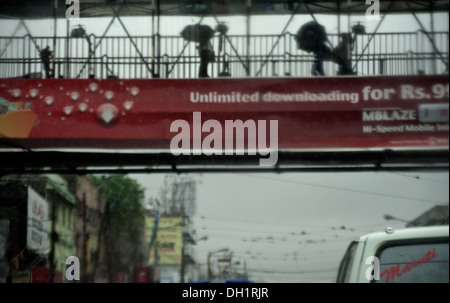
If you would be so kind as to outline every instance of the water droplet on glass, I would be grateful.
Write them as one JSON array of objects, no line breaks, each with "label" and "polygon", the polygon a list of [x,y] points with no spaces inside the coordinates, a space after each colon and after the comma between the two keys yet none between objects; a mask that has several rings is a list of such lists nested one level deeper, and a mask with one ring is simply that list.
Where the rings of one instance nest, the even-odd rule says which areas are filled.
[{"label": "water droplet on glass", "polygon": [[13,97],[18,98],[21,94],[21,90],[17,88],[13,89],[11,92]]},{"label": "water droplet on glass", "polygon": [[77,92],[72,92],[71,94],[71,98],[73,101],[77,101],[79,97],[79,93]]},{"label": "water droplet on glass", "polygon": [[107,100],[111,100],[114,96],[114,93],[111,91],[106,91],[105,94],[104,94]]},{"label": "water droplet on glass", "polygon": [[104,103],[97,108],[97,116],[100,121],[104,123],[109,124],[115,121],[118,115],[118,110],[116,106],[112,104],[108,103]]},{"label": "water droplet on glass", "polygon": [[133,106],[134,102],[132,101],[126,101],[127,102],[124,102],[123,106],[128,112]]},{"label": "water droplet on glass", "polygon": [[37,96],[38,92],[38,90],[34,88],[29,91],[29,96],[30,94],[31,98],[35,98]]},{"label": "water droplet on glass", "polygon": [[73,107],[74,106],[65,106],[63,110],[66,115],[68,116],[72,113]]},{"label": "water droplet on glass", "polygon": [[132,87],[131,89],[131,93],[133,96],[137,96],[139,93],[139,89],[136,87]]},{"label": "water droplet on glass", "polygon": [[85,112],[87,108],[87,105],[85,103],[81,103],[79,106],[79,110],[82,112]]},{"label": "water droplet on glass", "polygon": [[45,103],[50,106],[53,102],[54,100],[52,96],[47,96],[45,99]]},{"label": "water droplet on glass", "polygon": [[98,84],[93,82],[94,83],[90,83],[89,85],[89,89],[92,91],[90,92],[94,92],[97,91],[98,87]]}]

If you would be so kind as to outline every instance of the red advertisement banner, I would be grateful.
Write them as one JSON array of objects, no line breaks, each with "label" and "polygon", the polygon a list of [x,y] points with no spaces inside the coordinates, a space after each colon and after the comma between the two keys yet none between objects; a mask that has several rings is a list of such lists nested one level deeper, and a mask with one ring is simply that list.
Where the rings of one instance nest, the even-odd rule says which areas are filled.
[{"label": "red advertisement banner", "polygon": [[[207,79],[178,80],[156,79],[141,80],[121,79],[0,79],[0,147],[10,147],[16,144],[29,148],[58,148],[169,149],[174,138],[178,136],[180,144],[185,139],[190,141],[189,149],[197,147],[214,131],[216,135],[222,135],[223,149],[230,135],[225,132],[227,121],[252,121],[254,126],[245,132],[245,139],[258,134],[264,126],[267,146],[271,135],[277,134],[277,148],[282,149],[396,148],[409,147],[449,147],[449,80],[448,75],[430,76],[391,76],[351,77]],[[174,121],[183,122],[189,128],[187,133],[177,126]]]}]

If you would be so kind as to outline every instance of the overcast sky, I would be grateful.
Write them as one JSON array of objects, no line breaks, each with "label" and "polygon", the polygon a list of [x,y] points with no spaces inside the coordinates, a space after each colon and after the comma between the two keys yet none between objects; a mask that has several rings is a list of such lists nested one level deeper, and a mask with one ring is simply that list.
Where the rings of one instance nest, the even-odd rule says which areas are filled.
[{"label": "overcast sky", "polygon": [[[191,175],[197,182],[197,209],[194,221],[198,238],[208,235],[209,240],[198,242],[196,247],[198,263],[206,263],[207,253],[226,247],[233,251],[233,255],[243,264],[245,260],[249,273],[255,280],[279,282],[330,282],[335,279],[339,263],[350,241],[368,232],[384,230],[385,226],[404,227],[405,222],[387,221],[382,217],[386,214],[405,220],[412,220],[435,205],[448,204],[449,198],[448,173],[369,173],[296,173],[274,174],[213,174]],[[158,189],[162,186],[164,175],[130,175],[147,188],[147,197],[157,197]]]},{"label": "overcast sky", "polygon": [[[192,175],[197,181],[197,209],[194,221],[198,238],[207,235],[209,240],[197,242],[197,262],[205,264],[208,252],[223,248],[229,248],[236,259],[245,264],[250,275],[255,281],[276,282],[329,282],[335,279],[339,263],[350,241],[368,232],[382,230],[385,226],[402,227],[406,223],[384,220],[382,215],[387,214],[407,220],[412,220],[435,205],[449,203],[449,172],[437,173],[296,173],[274,174],[214,174]],[[290,16],[270,17],[270,23],[265,16],[252,18],[251,29],[253,34],[280,34]],[[417,31],[421,28],[410,15],[388,17],[380,28],[379,32]],[[185,18],[163,18],[161,25],[162,35],[178,35],[184,26],[197,22],[200,18],[189,17]],[[156,197],[164,179],[164,174],[149,175],[131,175],[147,188],[146,199]],[[151,35],[151,18],[123,18],[131,35]],[[111,19],[82,19],[70,23],[70,27],[79,24],[85,25],[88,33],[102,35]],[[53,21],[26,21],[33,35],[53,35]],[[229,34],[242,34],[245,30],[245,17],[219,18],[227,22],[230,29]],[[335,17],[317,16],[319,22],[326,26],[328,33],[337,33],[337,22]],[[7,36],[12,34],[17,25],[17,20],[10,21],[0,20],[0,35]],[[448,31],[448,14],[440,14],[435,17],[434,29]],[[298,15],[287,30],[295,33],[301,25],[313,19],[308,15]],[[363,15],[351,19],[350,24],[360,20],[367,26],[367,32],[372,32],[378,23],[374,21],[366,21]],[[119,23],[115,22],[108,35],[120,35],[124,33]],[[66,35],[66,21],[58,22],[58,35]],[[429,14],[420,17],[424,25],[429,29],[430,23]],[[347,18],[342,17],[341,31],[348,29]],[[214,26],[216,21],[208,17],[204,23]],[[18,35],[24,35],[23,29]]]}]

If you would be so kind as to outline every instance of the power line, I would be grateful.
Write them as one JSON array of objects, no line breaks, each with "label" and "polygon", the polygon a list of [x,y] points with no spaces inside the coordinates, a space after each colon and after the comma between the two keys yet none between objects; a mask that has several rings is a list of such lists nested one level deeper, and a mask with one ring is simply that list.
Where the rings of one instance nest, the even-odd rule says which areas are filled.
[{"label": "power line", "polygon": [[422,180],[434,182],[446,185],[450,184],[447,181],[438,180],[430,178],[425,178],[418,175],[412,176],[404,174],[398,173],[390,172],[391,174],[401,176],[410,178],[418,180]]},{"label": "power line", "polygon": [[[308,228],[324,228],[324,231],[331,229],[336,228],[336,226],[324,225],[305,225],[278,223],[270,222],[266,221],[244,220],[228,219],[202,216],[201,219],[204,220],[209,220],[222,221],[235,223],[239,223],[260,224],[266,226],[264,227],[271,226],[277,226],[289,228],[297,228],[301,229]],[[196,224],[200,224],[198,221]],[[341,226],[344,224],[340,225]]]},{"label": "power line", "polygon": [[[295,228],[302,229],[301,234],[303,236],[317,235],[329,232],[346,231],[351,232],[355,232],[362,231],[361,229],[368,227],[385,226],[390,224],[384,223],[376,223],[363,225],[353,226],[349,226],[345,227],[344,224],[334,226],[322,225],[303,225],[289,224],[273,223],[265,221],[257,221],[243,220],[229,219],[217,218],[205,217],[201,219],[220,221],[224,221],[228,225],[222,229],[219,227],[205,227],[206,230],[223,230],[229,232],[251,232],[258,233],[281,234],[292,235],[293,232],[296,236],[298,232],[293,231],[287,229],[291,228]],[[230,223],[235,223],[260,224],[265,226],[263,227],[271,228],[271,226],[276,226],[285,227],[287,231],[275,231],[271,230],[267,231],[261,230],[256,231],[244,230],[240,227],[239,230],[229,230]],[[320,228],[323,230],[316,230],[312,232],[307,230],[311,228]],[[197,222],[196,224],[201,224]]]},{"label": "power line", "polygon": [[417,198],[394,195],[365,191],[353,189],[344,188],[332,186],[323,185],[296,181],[283,179],[278,179],[270,177],[258,176],[254,176],[250,175],[240,174],[240,175],[253,178],[265,179],[280,182],[296,184],[309,186],[329,189],[357,193],[370,195],[386,197],[400,199],[417,201],[436,204],[445,204],[449,202],[438,201],[422,199]]}]

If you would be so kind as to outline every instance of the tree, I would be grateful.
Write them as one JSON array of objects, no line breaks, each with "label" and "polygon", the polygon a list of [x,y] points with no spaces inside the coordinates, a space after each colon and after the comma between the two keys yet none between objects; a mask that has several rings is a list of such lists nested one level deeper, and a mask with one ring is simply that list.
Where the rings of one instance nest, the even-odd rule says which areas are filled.
[{"label": "tree", "polygon": [[145,260],[143,247],[145,247],[145,213],[143,205],[145,195],[144,189],[137,181],[126,176],[114,176],[110,177],[100,176],[91,176],[92,180],[99,188],[100,193],[105,196],[106,200],[105,211],[102,220],[103,229],[106,242],[106,256],[108,267],[109,279],[112,283],[114,275],[117,271],[123,271],[132,274],[135,267],[141,265]]}]

